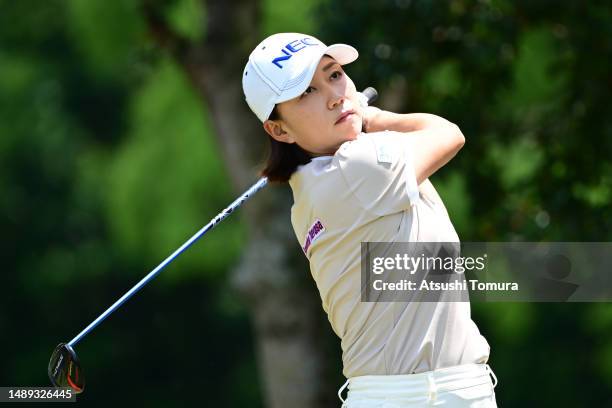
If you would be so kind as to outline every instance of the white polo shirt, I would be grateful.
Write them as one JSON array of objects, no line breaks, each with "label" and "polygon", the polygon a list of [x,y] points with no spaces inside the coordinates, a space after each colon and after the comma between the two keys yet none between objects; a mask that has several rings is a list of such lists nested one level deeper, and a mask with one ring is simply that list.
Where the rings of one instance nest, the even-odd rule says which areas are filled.
[{"label": "white polo shirt", "polygon": [[361,302],[361,242],[460,242],[440,197],[417,187],[411,148],[412,137],[404,133],[387,131],[374,133],[361,133],[356,140],[345,142],[334,155],[314,158],[311,162],[298,168],[289,181],[294,199],[290,217],[296,236],[309,260],[311,272],[321,296],[322,304],[334,331],[340,337],[343,354],[343,374],[348,378],[356,376],[408,374],[468,363],[486,363],[490,347],[470,317],[469,302]]}]

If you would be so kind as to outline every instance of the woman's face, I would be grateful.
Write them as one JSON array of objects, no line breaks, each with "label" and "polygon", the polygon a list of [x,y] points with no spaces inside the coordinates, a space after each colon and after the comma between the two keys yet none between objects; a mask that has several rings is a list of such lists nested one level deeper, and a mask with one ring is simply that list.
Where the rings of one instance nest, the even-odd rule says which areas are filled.
[{"label": "woman's face", "polygon": [[354,140],[361,131],[363,110],[360,105],[357,91],[353,82],[344,72],[341,66],[332,58],[328,56],[324,56],[319,63],[309,87],[301,96],[277,105],[276,109],[280,116],[279,120],[268,120],[263,124],[266,131],[276,140],[287,143],[297,143],[300,147],[314,156],[325,155],[333,155],[342,143],[350,140]]}]

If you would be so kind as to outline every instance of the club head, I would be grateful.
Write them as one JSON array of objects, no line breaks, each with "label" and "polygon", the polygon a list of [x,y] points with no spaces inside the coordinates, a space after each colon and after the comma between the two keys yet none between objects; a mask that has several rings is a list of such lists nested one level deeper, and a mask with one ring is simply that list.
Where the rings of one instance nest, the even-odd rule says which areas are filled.
[{"label": "club head", "polygon": [[48,367],[48,373],[51,383],[56,387],[69,387],[77,394],[83,393],[85,381],[77,355],[71,346],[66,343],[60,343],[55,349],[50,359]]}]

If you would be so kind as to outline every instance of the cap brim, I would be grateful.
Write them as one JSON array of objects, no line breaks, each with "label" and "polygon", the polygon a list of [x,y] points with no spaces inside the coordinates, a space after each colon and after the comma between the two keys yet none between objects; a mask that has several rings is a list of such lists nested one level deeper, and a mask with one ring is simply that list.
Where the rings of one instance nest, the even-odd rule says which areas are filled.
[{"label": "cap brim", "polygon": [[328,47],[324,53],[332,57],[341,65],[345,65],[351,63],[357,59],[359,54],[355,48],[349,45],[343,44],[335,44]]},{"label": "cap brim", "polygon": [[282,94],[279,98],[276,103],[282,103],[300,96],[308,87],[313,77],[320,60],[324,55],[328,55],[333,58],[341,65],[345,65],[355,61],[358,57],[358,51],[352,46],[345,44],[334,44],[324,49],[318,55],[314,56],[307,73],[304,77],[299,86],[292,87],[290,91]]}]

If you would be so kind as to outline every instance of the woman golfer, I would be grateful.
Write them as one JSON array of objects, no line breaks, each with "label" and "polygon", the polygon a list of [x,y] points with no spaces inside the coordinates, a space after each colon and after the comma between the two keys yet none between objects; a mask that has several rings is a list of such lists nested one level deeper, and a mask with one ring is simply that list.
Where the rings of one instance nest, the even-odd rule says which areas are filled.
[{"label": "woman golfer", "polygon": [[[282,33],[269,36],[252,51],[243,73],[243,88],[248,105],[261,121],[270,138],[271,152],[263,173],[270,181],[289,182],[293,192],[292,223],[297,238],[308,260],[326,312],[336,334],[340,337],[343,354],[343,373],[348,379],[338,392],[344,407],[496,407],[494,375],[487,364],[490,347],[471,319],[469,302],[361,302],[361,242],[460,242],[440,198],[428,178],[449,161],[464,144],[464,137],[457,126],[438,116],[427,114],[398,114],[364,106],[363,97],[341,67],[357,59],[358,53],[353,47],[342,44],[327,46],[312,36],[295,33]],[[346,401],[340,396],[347,385],[348,391]]]}]

